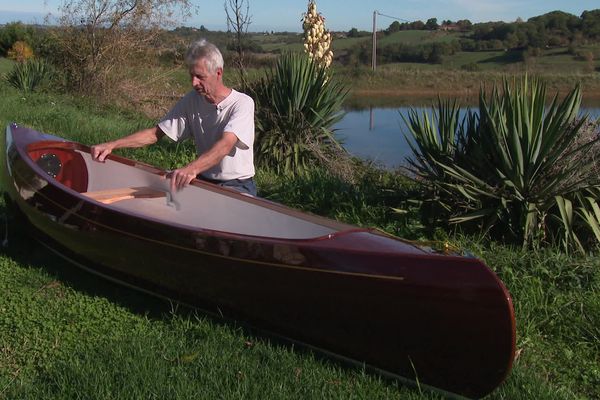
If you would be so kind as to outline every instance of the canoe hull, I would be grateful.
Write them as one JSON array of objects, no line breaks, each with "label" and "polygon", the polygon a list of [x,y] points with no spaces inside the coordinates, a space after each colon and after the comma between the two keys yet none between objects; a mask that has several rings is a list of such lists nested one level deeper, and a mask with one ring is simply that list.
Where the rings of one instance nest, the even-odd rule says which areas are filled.
[{"label": "canoe hull", "polygon": [[515,326],[512,302],[506,289],[489,268],[477,259],[415,252],[395,252],[396,240],[373,232],[358,230],[316,239],[297,240],[239,235],[167,224],[90,201],[51,177],[41,175],[27,153],[27,146],[42,139],[37,132],[13,126],[6,134],[11,136],[2,152],[2,183],[8,197],[26,217],[36,232],[50,242],[55,250],[84,264],[98,273],[127,284],[192,305],[310,345],[443,390],[471,397],[483,396],[499,385],[511,369],[515,344]]}]

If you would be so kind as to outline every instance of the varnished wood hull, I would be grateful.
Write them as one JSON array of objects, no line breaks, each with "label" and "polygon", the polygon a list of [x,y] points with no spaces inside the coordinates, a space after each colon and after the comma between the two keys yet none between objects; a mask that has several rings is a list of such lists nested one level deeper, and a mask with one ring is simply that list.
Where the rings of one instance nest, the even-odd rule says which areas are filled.
[{"label": "varnished wood hull", "polygon": [[[512,365],[515,347],[515,325],[513,307],[509,293],[493,272],[478,259],[437,254],[374,231],[355,228],[313,216],[306,216],[307,222],[333,232],[318,237],[292,238],[234,233],[177,223],[169,223],[168,219],[141,217],[139,213],[100,202],[83,194],[92,186],[94,164],[77,162],[78,154],[90,153],[87,147],[12,125],[7,128],[6,140],[2,140],[2,186],[9,200],[17,206],[37,232],[49,239],[54,249],[82,263],[95,272],[130,285],[242,321],[251,325],[431,386],[469,397],[480,397],[490,392],[504,380]],[[245,196],[201,182],[194,182],[190,190],[207,191],[228,201],[238,202],[303,220],[305,214],[264,200]],[[164,179],[165,171],[111,155],[112,161]],[[49,152],[60,159],[62,171],[55,177],[49,176],[38,159]]]}]

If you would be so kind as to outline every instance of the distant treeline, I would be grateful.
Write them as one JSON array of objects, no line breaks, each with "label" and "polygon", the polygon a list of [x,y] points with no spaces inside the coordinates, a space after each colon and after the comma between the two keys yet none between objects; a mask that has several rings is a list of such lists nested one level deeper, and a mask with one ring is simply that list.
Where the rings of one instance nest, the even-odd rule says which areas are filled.
[{"label": "distant treeline", "polygon": [[[522,50],[524,54],[535,54],[535,50],[554,47],[568,47],[572,49],[578,46],[600,42],[600,9],[590,11],[584,11],[580,17],[560,11],[555,11],[523,21],[519,19],[514,22],[490,22],[473,24],[468,20],[461,20],[454,22],[448,20],[438,24],[437,19],[432,18],[425,22],[419,21],[401,23],[396,21],[377,35],[390,35],[396,32],[410,30],[419,30],[461,32],[459,38],[453,41],[422,44],[394,43],[380,47],[378,59],[381,62],[411,62],[440,63],[444,56],[452,55],[458,51],[515,50]],[[368,63],[371,56],[370,44],[360,43],[345,54],[345,61],[349,63]],[[345,36],[355,37],[370,36],[370,32],[362,31],[352,28]]]}]

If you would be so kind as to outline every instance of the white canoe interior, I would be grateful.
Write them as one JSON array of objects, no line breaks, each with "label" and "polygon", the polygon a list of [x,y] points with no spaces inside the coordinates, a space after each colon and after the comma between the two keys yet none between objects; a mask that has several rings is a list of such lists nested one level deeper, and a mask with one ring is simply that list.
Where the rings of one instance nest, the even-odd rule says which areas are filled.
[{"label": "white canoe interior", "polygon": [[88,189],[83,194],[110,207],[146,218],[150,218],[187,226],[230,233],[286,239],[306,239],[325,236],[342,230],[353,229],[354,227],[331,220],[290,210],[261,199],[254,199],[249,196],[234,194],[224,191],[190,185],[180,191],[173,193],[169,190],[170,180],[143,169],[130,166],[109,159],[102,163],[93,161],[87,152],[79,152],[84,158],[88,172]]}]

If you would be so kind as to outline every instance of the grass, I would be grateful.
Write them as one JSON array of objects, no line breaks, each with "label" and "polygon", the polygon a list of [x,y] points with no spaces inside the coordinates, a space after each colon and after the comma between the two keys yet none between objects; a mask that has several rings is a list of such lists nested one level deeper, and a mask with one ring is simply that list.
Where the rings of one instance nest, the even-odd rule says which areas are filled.
[{"label": "grass", "polygon": [[231,323],[225,323],[189,310],[177,309],[172,305],[102,281],[75,269],[39,246],[33,245],[22,238],[19,243],[12,244],[0,256],[0,306],[2,310],[0,321],[0,398],[15,399],[108,399],[154,399],[229,398],[312,398],[333,397],[356,398],[356,391],[371,398],[418,398],[414,392],[357,370],[348,371],[333,363],[318,360],[311,354],[292,351],[290,346],[282,345],[254,335]]},{"label": "grass", "polygon": [[[461,38],[459,33],[435,32],[420,30],[412,31],[401,31],[393,33],[389,35],[382,35],[378,40],[378,45],[382,46],[397,43],[402,43],[410,45],[414,45],[438,42],[446,42]],[[289,34],[287,35],[252,35],[252,40],[260,44],[265,51],[302,51],[302,34]],[[335,38],[332,42],[334,50],[344,50],[355,46],[361,43],[371,43],[371,36],[364,36],[360,37],[354,37]]]},{"label": "grass", "polygon": [[0,78],[1,78],[10,71],[12,70],[14,63],[12,60],[2,57],[0,57]]},{"label": "grass", "polygon": [[400,43],[411,45],[419,45],[433,43],[442,43],[460,39],[462,34],[453,32],[417,30],[409,30],[407,31],[399,31],[388,35],[384,35],[377,41],[379,45],[384,46],[389,44]]},{"label": "grass", "polygon": [[577,83],[581,84],[583,97],[587,99],[594,99],[600,97],[600,75],[596,72],[580,72],[575,68],[569,73],[543,72],[516,64],[506,66],[502,69],[492,68],[475,72],[467,71],[456,68],[452,69],[437,65],[403,64],[386,64],[377,67],[375,72],[365,67],[336,67],[335,71],[337,76],[344,80],[352,89],[351,93],[354,99],[362,99],[371,104],[373,99],[380,101],[388,97],[401,97],[411,99],[445,97],[451,97],[476,98],[482,85],[489,88],[494,83],[499,84],[506,75],[521,77],[526,74],[538,76],[547,83],[549,93],[565,93],[573,88]]},{"label": "grass", "polygon": [[[279,398],[434,399],[439,396],[402,385],[357,368],[351,368],[242,327],[105,282],[74,267],[16,231],[9,219],[9,245],[0,251],[0,399],[62,399],[81,398],[100,399]],[[413,189],[401,177],[367,169],[355,186],[321,172],[290,181],[261,170],[258,177],[261,195],[300,208],[364,226],[375,226],[412,239],[448,240],[484,259],[500,276],[512,294],[516,309],[519,355],[509,379],[487,399],[591,399],[600,397],[600,259],[597,254],[579,258],[565,255],[551,249],[532,253],[441,230],[428,237],[418,227],[418,215],[412,211],[405,215],[394,214],[389,206],[411,209],[407,199]],[[43,93],[25,97],[1,83],[0,123],[17,122],[89,144],[127,133],[152,122],[139,114],[118,110],[74,97]],[[193,156],[192,148],[162,145],[125,154],[164,167],[183,162]]]}]

